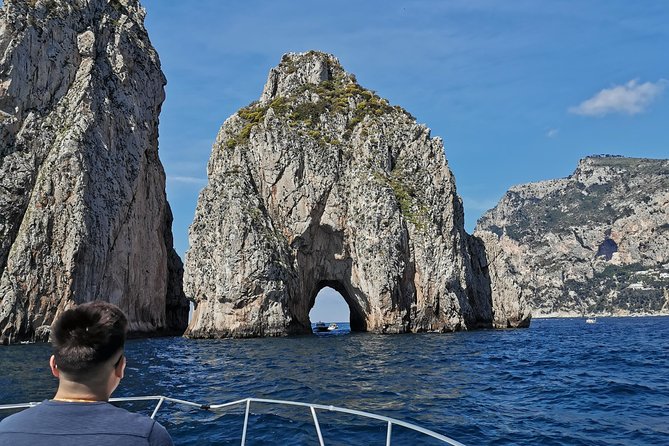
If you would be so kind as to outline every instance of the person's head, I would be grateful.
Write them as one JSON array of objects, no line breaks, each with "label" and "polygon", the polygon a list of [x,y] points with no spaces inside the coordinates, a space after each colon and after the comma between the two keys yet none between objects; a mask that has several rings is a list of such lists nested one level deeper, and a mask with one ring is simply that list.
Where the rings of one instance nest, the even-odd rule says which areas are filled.
[{"label": "person's head", "polygon": [[53,374],[61,380],[61,385],[65,381],[94,388],[111,394],[122,377],[125,365],[123,351],[127,330],[127,318],[117,306],[106,302],[98,301],[80,305],[64,312],[52,326],[51,333],[51,342],[53,346],[53,355],[50,360]]}]

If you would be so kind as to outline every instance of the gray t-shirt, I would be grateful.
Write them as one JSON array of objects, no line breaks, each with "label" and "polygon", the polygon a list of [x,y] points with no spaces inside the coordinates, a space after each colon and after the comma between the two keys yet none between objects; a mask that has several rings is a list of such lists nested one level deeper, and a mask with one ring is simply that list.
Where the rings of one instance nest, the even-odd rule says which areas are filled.
[{"label": "gray t-shirt", "polygon": [[105,402],[86,403],[74,402],[65,402],[47,400],[36,406],[12,415],[0,421],[0,446],[59,446],[63,445],[92,446],[174,446],[171,438],[163,426],[151,418],[119,408]]}]

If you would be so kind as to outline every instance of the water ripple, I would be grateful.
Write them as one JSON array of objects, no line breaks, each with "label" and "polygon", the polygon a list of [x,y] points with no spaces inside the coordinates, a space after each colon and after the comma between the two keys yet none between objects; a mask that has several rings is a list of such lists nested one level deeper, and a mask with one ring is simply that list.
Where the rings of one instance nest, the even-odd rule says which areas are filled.
[{"label": "water ripple", "polygon": [[[536,320],[528,330],[387,336],[362,334],[261,339],[196,341],[179,338],[132,340],[127,345],[128,369],[117,395],[163,394],[201,402],[223,402],[252,397],[296,400],[369,411],[415,423],[454,438],[468,445],[666,445],[669,431],[669,317],[612,319],[598,318],[597,324],[586,324],[581,320]],[[56,383],[48,371],[49,346],[31,345],[0,350],[0,402],[37,401],[51,396]],[[239,444],[243,415],[241,407],[222,413],[205,412],[168,405],[159,415],[179,445]],[[249,444],[315,444],[315,431],[308,411],[261,406],[253,408],[249,430]],[[327,444],[384,444],[384,426],[327,413],[319,415]],[[398,429],[393,444],[428,445]],[[150,405],[135,403],[131,409],[150,413]]]}]

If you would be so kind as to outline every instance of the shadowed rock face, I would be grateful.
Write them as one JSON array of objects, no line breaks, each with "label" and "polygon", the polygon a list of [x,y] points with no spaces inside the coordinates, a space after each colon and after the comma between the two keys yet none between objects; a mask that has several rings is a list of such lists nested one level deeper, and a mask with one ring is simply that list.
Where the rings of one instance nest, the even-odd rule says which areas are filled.
[{"label": "shadowed rock face", "polygon": [[182,265],[172,247],[171,214],[165,195],[165,175],[157,154],[158,116],[164,96],[164,77],[143,25],[144,12],[135,0],[21,1],[5,0],[0,19],[0,203],[0,335],[15,340],[48,336],[48,327],[58,313],[77,303],[98,299],[116,303],[128,314],[131,331],[147,333],[183,331],[187,322],[188,306],[181,289]]},{"label": "shadowed rock face", "polygon": [[333,56],[313,52],[285,55],[278,67],[272,69],[260,100],[227,119],[216,138],[208,168],[209,183],[201,193],[191,230],[184,277],[186,292],[197,304],[187,335],[192,337],[269,336],[311,332],[309,312],[320,289],[328,285],[341,293],[350,308],[351,330],[393,333],[425,331],[447,331],[480,327],[528,325],[530,317],[515,295],[516,305],[494,303],[488,272],[489,266],[482,242],[467,235],[463,228],[463,209],[445,159],[441,139],[430,137],[429,129],[416,123],[411,115],[358,85]]},{"label": "shadowed rock face", "polygon": [[507,288],[523,290],[535,315],[548,316],[669,314],[669,160],[661,160],[601,156],[582,159],[575,172],[568,178],[519,185],[510,189],[494,209],[490,210],[480,219],[475,234],[486,239],[486,247],[495,247],[496,264],[504,268],[503,283]]}]

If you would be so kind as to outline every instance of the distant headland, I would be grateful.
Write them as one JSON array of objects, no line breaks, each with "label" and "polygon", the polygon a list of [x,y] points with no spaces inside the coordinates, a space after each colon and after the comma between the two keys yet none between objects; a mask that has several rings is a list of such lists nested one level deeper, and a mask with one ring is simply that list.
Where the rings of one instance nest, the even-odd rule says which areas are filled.
[{"label": "distant headland", "polygon": [[489,211],[479,220],[475,234],[481,236],[493,234],[502,248],[501,254],[509,265],[509,279],[524,291],[535,317],[556,317],[590,315],[613,316],[669,314],[669,160],[647,159],[600,155],[582,159],[575,172],[567,178],[522,185],[511,188],[494,209]]}]

